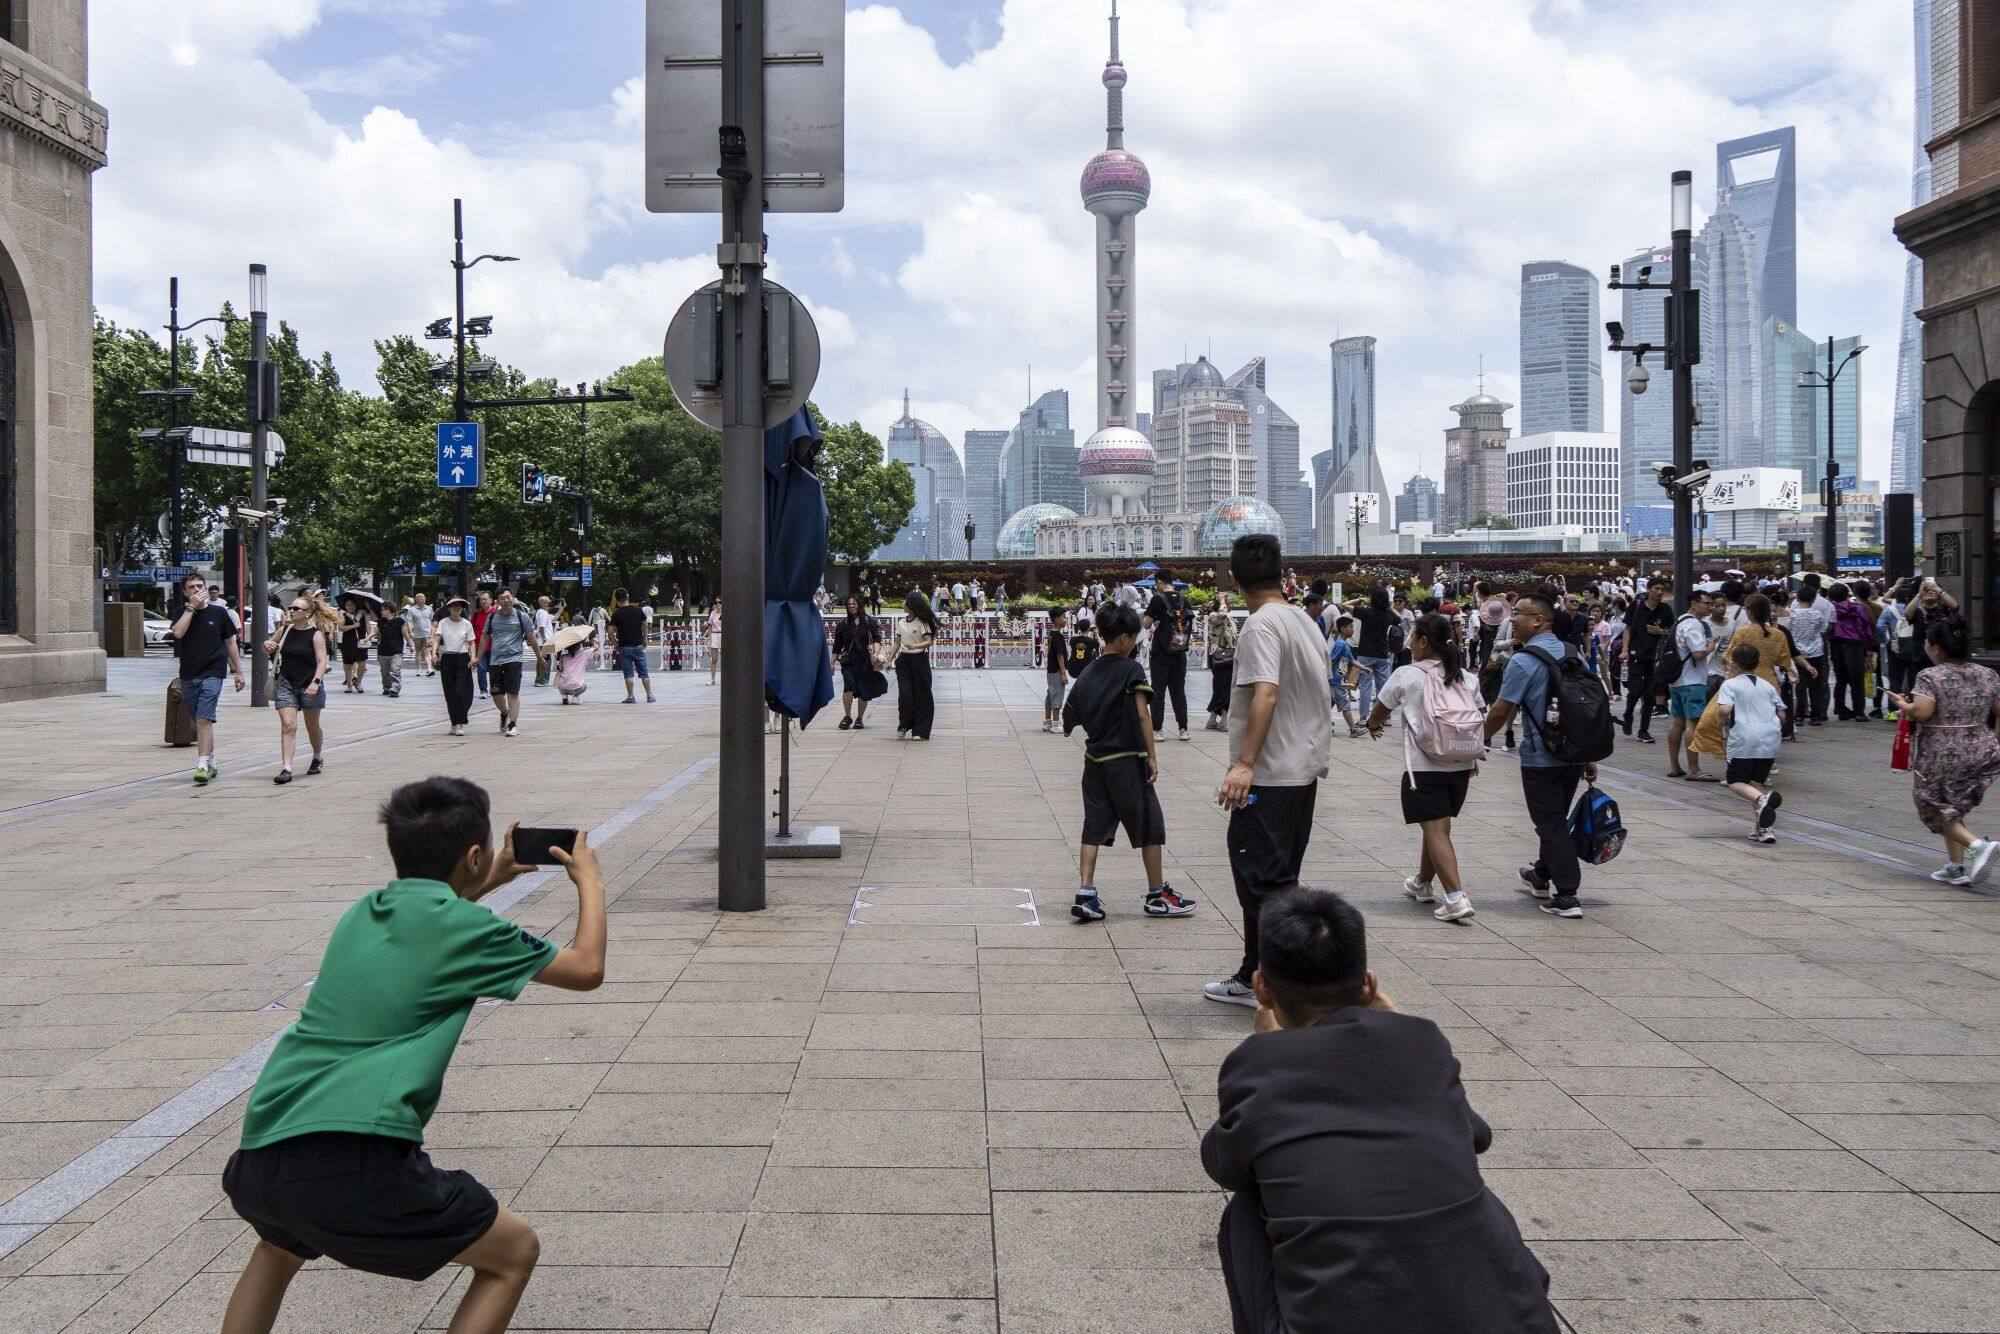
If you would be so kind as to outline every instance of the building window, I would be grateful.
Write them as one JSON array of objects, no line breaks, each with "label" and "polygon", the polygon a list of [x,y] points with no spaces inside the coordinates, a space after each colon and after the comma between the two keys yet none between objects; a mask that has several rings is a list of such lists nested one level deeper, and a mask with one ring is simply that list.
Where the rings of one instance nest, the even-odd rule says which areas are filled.
[{"label": "building window", "polygon": [[0,0],[0,39],[18,46],[24,46],[22,39],[25,34],[17,30],[23,26],[16,18],[17,10],[26,10],[25,0]]},{"label": "building window", "polygon": [[4,293],[0,293],[0,634],[15,634],[19,630],[17,589],[18,553],[15,428],[16,406],[16,348],[12,318]]},{"label": "building window", "polygon": [[1989,0],[1959,0],[1960,19],[1959,118],[1961,124],[2000,103],[2000,6]]}]

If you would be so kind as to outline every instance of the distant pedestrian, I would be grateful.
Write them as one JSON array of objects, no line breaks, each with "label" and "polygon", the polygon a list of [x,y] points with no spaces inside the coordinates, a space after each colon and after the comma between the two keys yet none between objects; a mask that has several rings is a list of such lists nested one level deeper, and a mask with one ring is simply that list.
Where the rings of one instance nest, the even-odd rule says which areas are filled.
[{"label": "distant pedestrian", "polygon": [[1758,673],[1760,657],[1756,646],[1738,643],[1729,652],[1731,671],[1714,703],[1726,728],[1727,762],[1724,779],[1727,789],[1751,802],[1755,811],[1749,838],[1758,843],[1776,843],[1772,828],[1783,796],[1768,784],[1778,754],[1785,709],[1778,689]]},{"label": "distant pedestrian", "polygon": [[211,598],[211,590],[201,575],[191,573],[182,578],[183,609],[169,628],[175,640],[181,703],[196,727],[197,761],[193,776],[196,785],[204,785],[220,774],[214,759],[214,730],[224,674],[233,678],[235,689],[240,692],[246,684],[238,650],[237,622],[227,608]]},{"label": "distant pedestrian", "polygon": [[1061,727],[1066,736],[1081,727],[1086,738],[1082,788],[1083,813],[1078,888],[1072,907],[1072,918],[1079,923],[1102,921],[1106,915],[1094,880],[1100,847],[1113,845],[1120,827],[1141,855],[1147,886],[1142,911],[1152,917],[1186,917],[1196,910],[1193,901],[1178,894],[1163,878],[1164,816],[1154,787],[1159,769],[1146,696],[1153,690],[1134,656],[1140,619],[1126,608],[1113,608],[1099,621],[1104,649],[1082,674],[1061,712]]},{"label": "distant pedestrian", "polygon": [[433,669],[442,673],[441,686],[448,712],[451,735],[464,735],[474,694],[473,662],[478,652],[478,635],[466,613],[468,605],[465,598],[453,595],[444,604],[444,616],[435,622],[431,648]]},{"label": "distant pedestrian", "polygon": [[[483,636],[485,626],[493,611],[493,600],[491,594],[483,590],[477,594],[477,603],[469,613],[475,636]],[[476,675],[479,699],[489,698],[490,673],[490,658],[483,648],[478,651],[476,662]]]},{"label": "distant pedestrian", "polygon": [[1227,592],[1217,591],[1205,624],[1208,663],[1211,676],[1211,692],[1207,708],[1208,718],[1205,730],[1226,732],[1238,631],[1232,615]]},{"label": "distant pedestrian", "polygon": [[1669,764],[1668,776],[1697,782],[1714,780],[1700,772],[1700,754],[1689,746],[1685,771],[1682,767],[1682,744],[1690,728],[1698,724],[1706,706],[1708,665],[1716,643],[1709,619],[1712,601],[1708,592],[1697,587],[1689,593],[1686,606],[1673,628],[1675,673],[1668,683],[1670,725],[1668,730]]},{"label": "distant pedestrian", "polygon": [[[542,595],[537,600],[537,604],[533,614],[539,643],[548,644],[559,624],[552,609],[550,596]],[[547,686],[551,681],[552,663],[546,655],[538,655],[535,679],[536,687]]]},{"label": "distant pedestrian", "polygon": [[1230,764],[1218,793],[1218,803],[1231,812],[1226,842],[1233,882],[1242,909],[1244,956],[1236,974],[1203,987],[1206,998],[1255,1009],[1258,1001],[1251,985],[1258,965],[1258,920],[1264,905],[1277,895],[1297,887],[1299,872],[1311,835],[1318,780],[1327,772],[1331,732],[1326,693],[1327,645],[1318,625],[1283,597],[1281,548],[1276,536],[1255,533],[1236,539],[1230,557],[1230,573],[1250,612],[1238,638],[1229,722]]},{"label": "distant pedestrian", "polygon": [[898,687],[898,738],[912,737],[925,741],[930,740],[935,717],[930,650],[940,630],[938,618],[921,593],[913,590],[905,599],[905,613],[896,628],[894,666]]},{"label": "distant pedestrian", "polygon": [[839,725],[840,730],[865,730],[865,715],[869,702],[886,692],[886,684],[876,666],[875,656],[880,630],[873,618],[864,611],[861,597],[850,594],[846,602],[846,615],[834,630],[831,651],[840,669],[843,692],[843,717]]},{"label": "distant pedestrian", "polygon": [[290,602],[287,623],[262,645],[274,664],[274,704],[280,725],[281,769],[272,781],[279,786],[292,782],[297,726],[302,713],[312,751],[308,775],[322,774],[325,742],[321,719],[327,695],[323,680],[331,661],[332,637],[339,627],[339,614],[319,596],[302,592]]},{"label": "distant pedestrian", "polygon": [[357,597],[348,596],[342,598],[339,647],[343,673],[343,690],[348,693],[364,693],[363,679],[367,657],[367,647],[371,634],[370,620]]},{"label": "distant pedestrian", "polygon": [[375,627],[380,687],[381,694],[390,698],[400,697],[407,622],[403,612],[392,602],[384,605]]},{"label": "distant pedestrian", "polygon": [[[1444,617],[1432,613],[1418,619],[1410,640],[1412,663],[1398,669],[1378,695],[1366,726],[1375,738],[1393,721],[1398,721],[1406,768],[1400,787],[1404,823],[1421,828],[1420,857],[1417,873],[1404,881],[1404,892],[1419,903],[1434,905],[1433,917],[1442,922],[1471,918],[1476,911],[1460,880],[1459,865],[1451,835],[1451,821],[1461,813],[1484,739],[1478,734],[1484,706]],[[1432,882],[1445,892],[1441,903]]]},{"label": "distant pedestrian", "polygon": [[1527,811],[1537,837],[1540,855],[1534,864],[1521,870],[1522,890],[1537,899],[1541,910],[1566,919],[1580,918],[1580,862],[1568,828],[1570,805],[1579,783],[1596,779],[1596,763],[1567,763],[1549,754],[1543,735],[1556,668],[1552,664],[1575,651],[1554,635],[1554,596],[1543,589],[1517,598],[1512,616],[1516,649],[1505,668],[1498,698],[1490,707],[1484,729],[1488,741],[1520,715],[1523,725],[1519,743],[1520,772]]},{"label": "distant pedestrian", "polygon": [[706,620],[706,632],[709,662],[710,684],[715,686],[722,659],[723,647],[723,599],[718,595],[713,601]]},{"label": "distant pedestrian", "polygon": [[1162,567],[1155,572],[1153,593],[1146,605],[1144,625],[1151,634],[1148,675],[1152,684],[1150,703],[1155,742],[1162,739],[1167,705],[1171,702],[1180,740],[1188,741],[1186,683],[1188,653],[1192,634],[1192,613],[1185,596],[1176,588],[1171,571]]},{"label": "distant pedestrian", "polygon": [[1392,630],[1401,630],[1400,618],[1393,609],[1388,589],[1378,584],[1370,590],[1365,602],[1357,605],[1353,613],[1359,631],[1356,658],[1360,673],[1359,709],[1365,714],[1372,709],[1376,692],[1387,682],[1398,645],[1392,639]]},{"label": "distant pedestrian", "polygon": [[434,617],[433,610],[427,603],[425,594],[419,592],[413,596],[405,611],[405,618],[408,624],[412,658],[420,671],[427,676],[435,674],[430,664],[429,640]]},{"label": "distant pedestrian", "polygon": [[1065,628],[1067,617],[1066,610],[1059,606],[1049,612],[1047,636],[1044,648],[1045,678],[1044,719],[1042,729],[1046,734],[1055,732],[1061,727],[1063,708],[1071,680],[1068,669],[1068,635]]},{"label": "distant pedestrian", "polygon": [[502,734],[510,737],[518,735],[523,667],[528,653],[532,652],[539,664],[543,656],[533,614],[517,602],[511,588],[503,585],[494,609],[481,636],[481,646],[490,663],[489,674]]},{"label": "distant pedestrian", "polygon": [[644,681],[647,703],[656,702],[650,679],[644,617],[641,609],[632,604],[628,590],[621,587],[614,590],[615,609],[610,613],[609,624],[615,637],[615,657],[627,691],[623,703],[636,703],[635,680]]}]

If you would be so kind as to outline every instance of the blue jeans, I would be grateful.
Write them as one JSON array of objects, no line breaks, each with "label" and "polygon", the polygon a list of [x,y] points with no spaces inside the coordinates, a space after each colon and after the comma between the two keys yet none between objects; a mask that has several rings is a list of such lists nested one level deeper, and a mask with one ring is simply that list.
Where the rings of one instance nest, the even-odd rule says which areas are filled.
[{"label": "blue jeans", "polygon": [[1358,713],[1364,718],[1370,713],[1378,691],[1386,685],[1391,674],[1391,658],[1356,657],[1355,661],[1360,668]]},{"label": "blue jeans", "polygon": [[650,681],[646,648],[642,646],[619,646],[616,650],[616,659],[625,679],[629,681],[635,677]]},{"label": "blue jeans", "polygon": [[490,652],[480,654],[476,663],[475,673],[479,694],[484,695],[489,693]]}]

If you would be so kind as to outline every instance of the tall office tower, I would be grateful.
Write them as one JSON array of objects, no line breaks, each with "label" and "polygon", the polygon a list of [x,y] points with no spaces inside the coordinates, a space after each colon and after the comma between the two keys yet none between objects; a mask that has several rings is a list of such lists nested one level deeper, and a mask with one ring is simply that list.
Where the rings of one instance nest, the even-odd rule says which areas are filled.
[{"label": "tall office tower", "polygon": [[1231,497],[1259,497],[1261,479],[1257,462],[1250,450],[1252,414],[1205,355],[1179,370],[1177,381],[1155,403],[1152,444],[1157,461],[1150,501],[1153,512],[1200,513]]},{"label": "tall office tower", "polygon": [[1372,335],[1337,339],[1331,343],[1332,461],[1328,477],[1338,475],[1354,454],[1375,444],[1375,352],[1377,341]]},{"label": "tall office tower", "polygon": [[974,558],[993,558],[1000,525],[1007,516],[1001,509],[1000,458],[1009,433],[1002,430],[967,430],[964,441],[967,505],[969,515],[975,525]]},{"label": "tall office tower", "polygon": [[1550,432],[1519,437],[1506,450],[1507,519],[1519,528],[1580,526],[1586,533],[1619,533],[1623,525],[1620,505],[1619,444],[1608,433]]},{"label": "tall office tower", "polygon": [[1125,377],[1125,366],[1137,363],[1136,215],[1146,207],[1150,193],[1150,175],[1142,160],[1124,149],[1123,92],[1128,77],[1119,55],[1119,21],[1115,0],[1110,14],[1110,53],[1101,77],[1107,96],[1106,149],[1086,165],[1079,184],[1085,207],[1096,219],[1097,429],[1132,427],[1135,413],[1128,404],[1130,389]]},{"label": "tall office tower", "polygon": [[1334,465],[1334,450],[1328,449],[1314,454],[1311,459],[1312,487],[1316,501],[1317,496],[1326,490],[1337,470]]},{"label": "tall office tower", "polygon": [[1513,407],[1482,391],[1451,408],[1459,417],[1459,424],[1445,430],[1445,466],[1444,489],[1440,504],[1441,529],[1448,532],[1477,523],[1486,515],[1504,518],[1507,512],[1507,449],[1511,432],[1504,415]]},{"label": "tall office tower", "polygon": [[1521,396],[1521,432],[1524,436],[1552,431],[1602,432],[1604,412],[1597,278],[1586,269],[1564,262],[1542,261],[1522,265],[1519,316]]},{"label": "tall office tower", "polygon": [[1237,394],[1251,414],[1251,451],[1261,468],[1260,494],[1281,518],[1287,535],[1295,537],[1306,530],[1305,507],[1300,488],[1300,425],[1268,396],[1265,358],[1259,356],[1226,379],[1226,386]]},{"label": "tall office tower", "polygon": [[1395,523],[1398,528],[1407,523],[1429,522],[1435,525],[1439,522],[1441,497],[1437,483],[1420,471],[1406,481],[1401,494],[1395,499]]},{"label": "tall office tower", "polygon": [[1795,128],[1786,128],[1717,145],[1717,206],[1701,233],[1705,262],[1703,289],[1703,357],[1713,383],[1715,410],[1712,463],[1732,467],[1759,466],[1764,454],[1760,435],[1763,415],[1762,329],[1773,316],[1789,325],[1796,322],[1796,193]]},{"label": "tall office tower", "polygon": [[1002,515],[1010,517],[1029,505],[1051,503],[1076,511],[1083,505],[1075,434],[1070,425],[1069,399],[1067,390],[1051,390],[1040,396],[1021,413],[1019,423],[1008,433],[999,464]]},{"label": "tall office tower", "polygon": [[901,531],[877,555],[884,559],[926,559],[964,555],[963,526],[966,515],[966,480],[957,455],[942,431],[912,416],[906,390],[902,416],[890,426],[886,448],[888,460],[904,462],[912,470],[916,493],[911,515]]},{"label": "tall office tower", "polygon": [[[1907,258],[1901,331],[1898,350],[1891,451],[1890,492],[1914,494],[1921,509],[1923,485],[1922,376],[1923,354],[1921,327],[1915,312],[1921,301],[1923,268],[1921,260],[1914,253]],[[1912,207],[1928,203],[1932,197],[1930,159],[1924,147],[1932,135],[1931,0],[1914,0],[1915,38],[1915,132]]]},{"label": "tall office tower", "polygon": [[[1817,496],[1827,468],[1827,399],[1823,382],[1799,386],[1799,374],[1826,371],[1827,346],[1773,316],[1763,330],[1763,361],[1768,373],[1764,396],[1763,467],[1799,470],[1806,498]],[[1841,475],[1859,480],[1859,409],[1862,368],[1858,360],[1841,371],[1834,386],[1833,454]],[[1853,337],[1833,342],[1833,364],[1838,367],[1860,340]]]}]

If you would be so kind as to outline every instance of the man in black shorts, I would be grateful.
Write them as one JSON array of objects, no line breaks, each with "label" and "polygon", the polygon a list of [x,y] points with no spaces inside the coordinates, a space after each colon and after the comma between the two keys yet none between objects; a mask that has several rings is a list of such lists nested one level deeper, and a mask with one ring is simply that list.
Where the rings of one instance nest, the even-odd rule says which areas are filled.
[{"label": "man in black shorts", "polygon": [[1128,607],[1112,605],[1097,620],[1104,650],[1078,677],[1061,711],[1065,737],[1081,726],[1086,736],[1082,791],[1084,814],[1080,860],[1080,885],[1071,912],[1077,922],[1094,922],[1105,917],[1093,880],[1100,846],[1110,846],[1122,826],[1132,847],[1139,847],[1148,881],[1143,911],[1154,917],[1184,917],[1194,913],[1194,901],[1179,894],[1163,879],[1164,816],[1153,786],[1158,768],[1148,705],[1152,690],[1133,654],[1140,628],[1139,615]]}]

